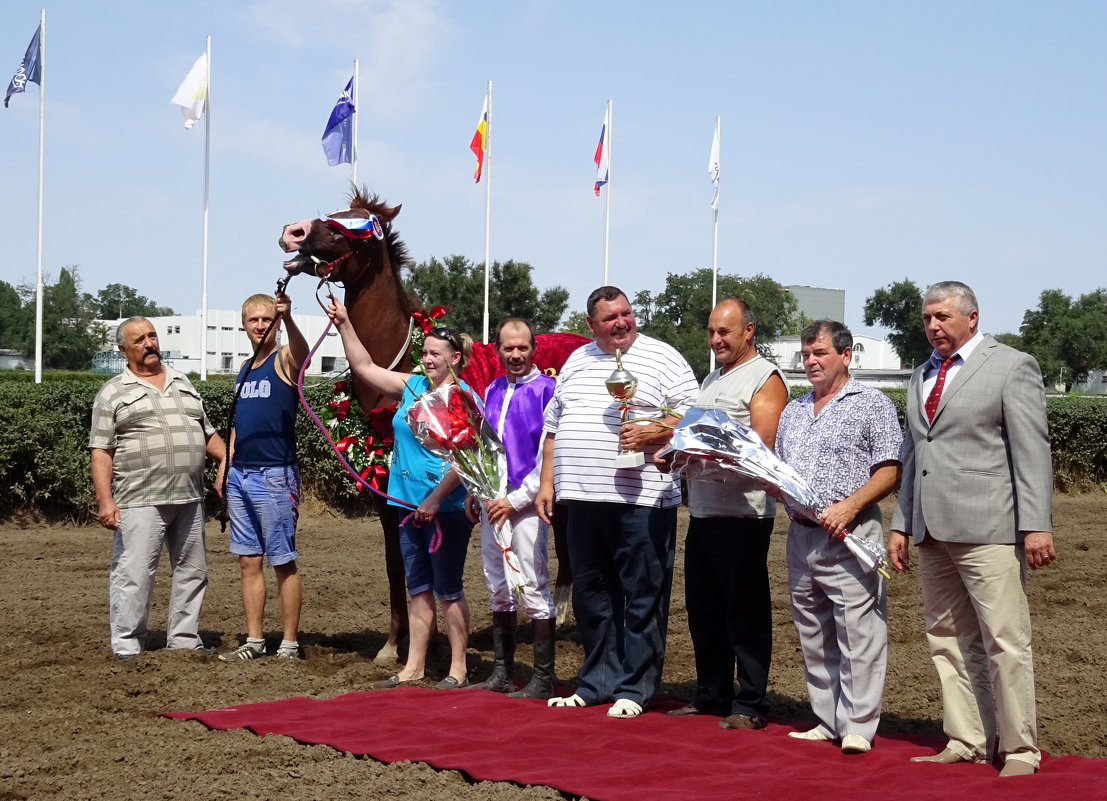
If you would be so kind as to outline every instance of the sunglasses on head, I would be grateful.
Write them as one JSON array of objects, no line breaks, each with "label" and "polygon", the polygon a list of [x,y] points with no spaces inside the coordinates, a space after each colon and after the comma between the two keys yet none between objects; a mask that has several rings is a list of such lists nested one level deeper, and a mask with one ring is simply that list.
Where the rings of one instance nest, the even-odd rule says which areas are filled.
[{"label": "sunglasses on head", "polygon": [[461,352],[462,348],[460,338],[457,334],[447,327],[435,327],[428,332],[428,336],[432,336],[445,341],[450,344],[455,352]]}]

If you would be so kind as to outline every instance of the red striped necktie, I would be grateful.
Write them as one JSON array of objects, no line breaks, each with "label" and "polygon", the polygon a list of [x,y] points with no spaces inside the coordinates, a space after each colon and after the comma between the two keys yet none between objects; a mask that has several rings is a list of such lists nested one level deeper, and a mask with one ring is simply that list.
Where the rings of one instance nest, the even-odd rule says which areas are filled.
[{"label": "red striped necktie", "polygon": [[930,392],[926,400],[924,407],[928,420],[932,422],[939,404],[948,370],[957,358],[956,354],[949,357],[942,362],[935,383]]}]

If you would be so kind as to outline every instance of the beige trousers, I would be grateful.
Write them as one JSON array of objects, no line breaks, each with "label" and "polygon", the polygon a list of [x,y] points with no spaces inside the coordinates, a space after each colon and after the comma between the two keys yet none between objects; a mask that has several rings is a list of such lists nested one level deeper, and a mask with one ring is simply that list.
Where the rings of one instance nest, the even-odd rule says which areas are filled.
[{"label": "beige trousers", "polygon": [[1036,744],[1036,718],[1030,619],[1025,592],[1026,563],[1022,546],[998,544],[968,544],[937,541],[928,536],[918,548],[927,637],[930,651],[941,682],[944,711],[944,730],[949,739],[948,747],[966,760],[987,761],[998,736],[998,753],[1002,760],[1019,759],[1037,767],[1041,756]]}]

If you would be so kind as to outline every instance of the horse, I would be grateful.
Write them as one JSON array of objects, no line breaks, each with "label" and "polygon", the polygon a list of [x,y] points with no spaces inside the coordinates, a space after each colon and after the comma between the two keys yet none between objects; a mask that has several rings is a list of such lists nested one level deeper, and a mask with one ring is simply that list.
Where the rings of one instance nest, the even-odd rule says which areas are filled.
[{"label": "horse", "polygon": [[[427,318],[420,301],[404,288],[400,271],[411,261],[406,246],[392,227],[402,205],[389,206],[377,196],[355,188],[350,198],[349,207],[318,218],[285,225],[279,238],[280,248],[296,255],[283,264],[289,276],[304,273],[344,285],[350,324],[376,363],[403,371],[412,370],[412,319]],[[391,616],[387,642],[373,659],[381,663],[396,660],[398,643],[407,631],[407,599],[402,559],[400,553],[397,510],[375,494],[373,502],[384,532]],[[535,365],[549,374],[556,375],[571,351],[591,340],[575,334],[541,334],[536,336]],[[489,383],[504,371],[493,345],[474,343],[470,362],[461,377],[482,396]],[[571,576],[562,515],[556,515],[553,527],[558,570],[555,586],[559,623],[567,613]],[[383,397],[354,377],[354,393],[363,412],[380,406]]]}]

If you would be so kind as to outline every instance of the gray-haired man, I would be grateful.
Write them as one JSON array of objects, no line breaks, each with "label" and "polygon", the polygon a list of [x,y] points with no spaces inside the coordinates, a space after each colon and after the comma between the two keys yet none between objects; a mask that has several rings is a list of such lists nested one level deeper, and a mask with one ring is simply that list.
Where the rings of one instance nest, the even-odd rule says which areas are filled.
[{"label": "gray-haired man", "polygon": [[143,650],[156,569],[163,543],[167,544],[173,576],[166,633],[168,649],[205,649],[198,633],[199,615],[207,583],[204,531],[204,475],[205,453],[220,462],[215,486],[220,488],[225,452],[224,442],[207,418],[200,395],[183,374],[162,364],[157,332],[147,319],[133,316],[117,328],[116,343],[128,362],[122,374],[107,381],[94,399],[90,437],[91,471],[101,525],[115,532],[109,583],[109,615],[112,651],[124,661]]}]

